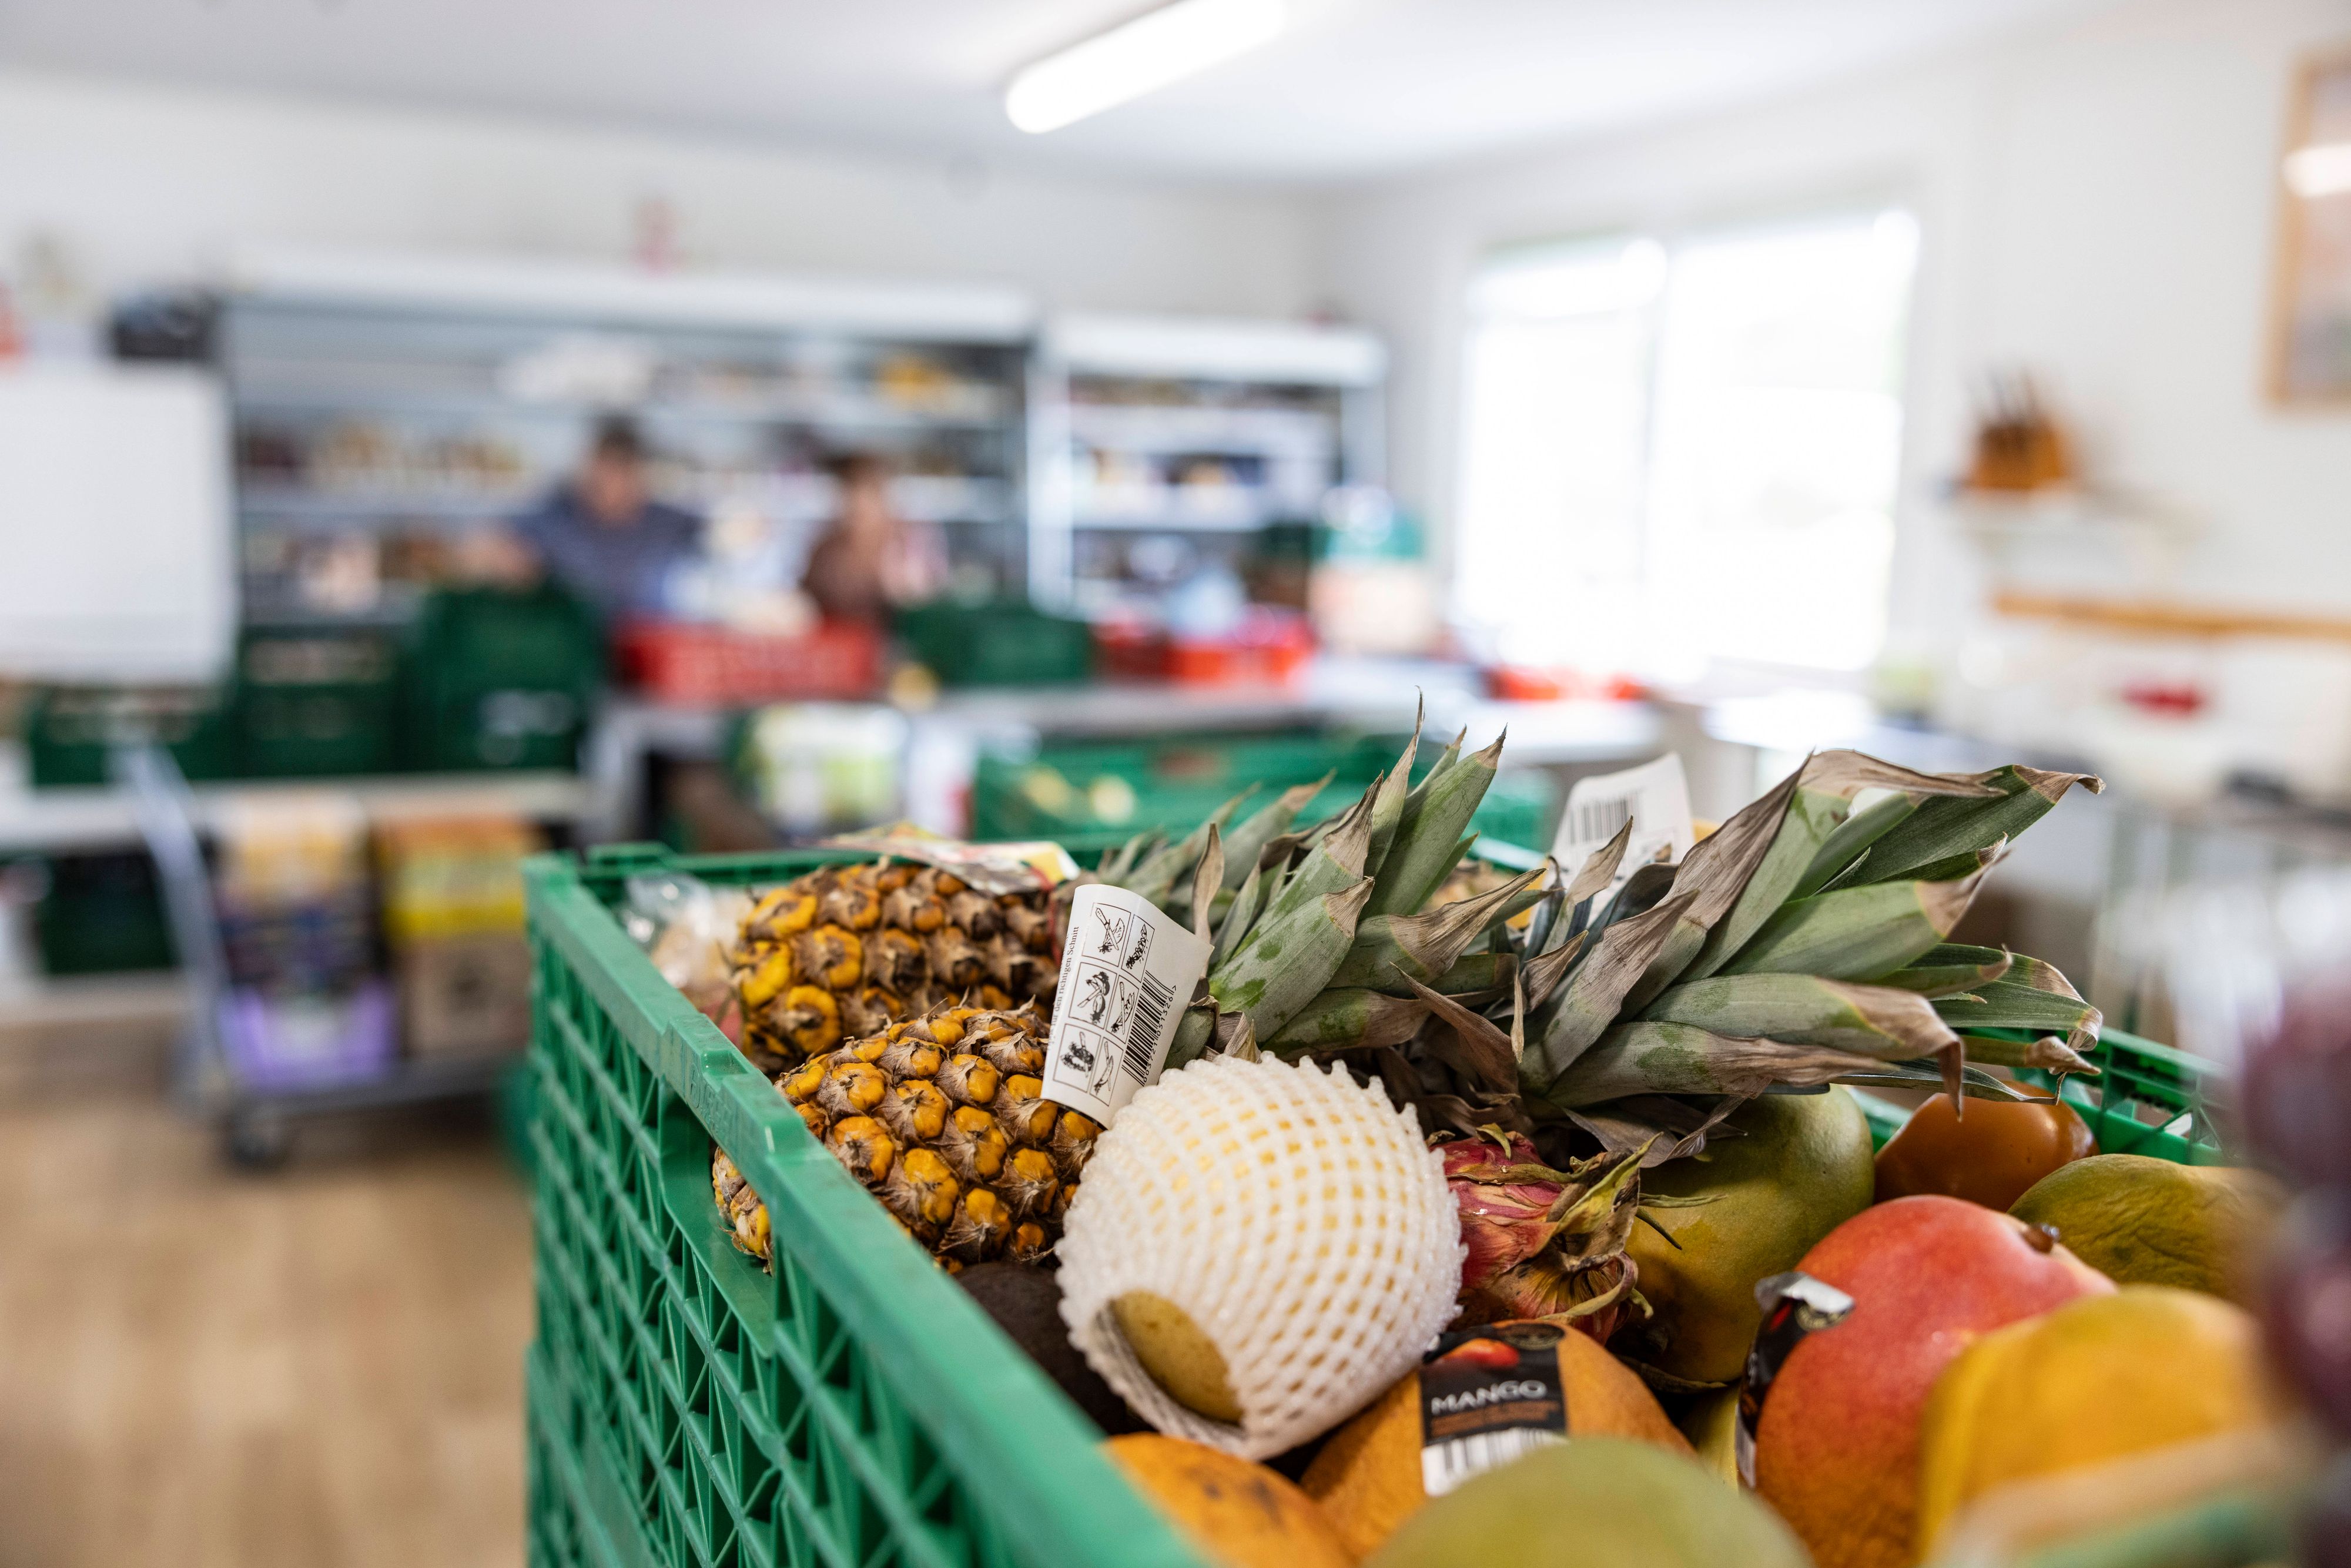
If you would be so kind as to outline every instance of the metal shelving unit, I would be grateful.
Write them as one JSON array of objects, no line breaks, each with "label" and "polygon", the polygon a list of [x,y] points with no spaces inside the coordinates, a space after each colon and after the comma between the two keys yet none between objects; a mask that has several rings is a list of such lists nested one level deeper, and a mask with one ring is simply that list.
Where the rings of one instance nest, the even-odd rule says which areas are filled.
[{"label": "metal shelving unit", "polygon": [[1384,476],[1381,388],[1386,361],[1379,340],[1357,329],[1169,317],[1069,314],[1047,321],[1029,378],[1029,591],[1040,603],[1095,610],[1116,594],[1123,561],[1137,535],[1174,536],[1201,553],[1235,554],[1245,538],[1275,523],[1313,523],[1334,486],[1379,482]]},{"label": "metal shelving unit", "polygon": [[668,274],[568,265],[278,253],[244,256],[230,270],[219,342],[237,432],[237,510],[249,604],[282,607],[299,600],[307,561],[351,539],[432,541],[496,521],[534,503],[573,465],[598,416],[623,411],[639,420],[661,456],[660,492],[714,513],[755,514],[783,537],[783,559],[795,559],[836,503],[823,459],[848,449],[877,451],[894,463],[900,509],[945,529],[957,567],[1013,588],[1026,577],[1026,540],[1013,500],[1026,486],[1025,357],[1035,318],[1025,298],[1002,288]]}]

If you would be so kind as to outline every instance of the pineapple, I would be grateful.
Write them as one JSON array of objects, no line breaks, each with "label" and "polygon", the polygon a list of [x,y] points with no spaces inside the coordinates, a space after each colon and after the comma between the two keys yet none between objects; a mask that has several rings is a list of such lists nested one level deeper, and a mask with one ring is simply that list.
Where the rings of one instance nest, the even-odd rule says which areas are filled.
[{"label": "pineapple", "polygon": [[1058,977],[1049,896],[1044,891],[991,897],[941,868],[885,861],[877,863],[823,867],[766,893],[745,919],[731,962],[744,1023],[743,1051],[762,1071],[772,1074],[954,1000],[969,998],[998,1010],[1031,1000],[1049,1002]]},{"label": "pineapple", "polygon": [[[1705,838],[1678,865],[1645,865],[1604,904],[1625,836],[1569,875],[1547,863],[1515,878],[1462,871],[1468,823],[1499,765],[1502,743],[1466,755],[1458,738],[1412,786],[1417,731],[1395,766],[1338,817],[1294,832],[1290,820],[1318,785],[1290,792],[1224,834],[1238,800],[1176,845],[1132,844],[1106,860],[1101,873],[1182,914],[1215,941],[1204,997],[1185,1012],[1167,1064],[1171,1071],[1207,1054],[1334,1060],[1419,1113],[1431,1135],[1536,1150],[1581,1218],[1571,1247],[1555,1241],[1542,1256],[1555,1296],[1599,1324],[1639,1305],[1623,1243],[1638,1207],[1638,1168],[1698,1152],[1720,1118],[1755,1093],[1839,1082],[2020,1099],[1983,1065],[2086,1073],[2101,1019],[2047,963],[1948,939],[2006,843],[2089,777],[2011,768],[1966,778],[1924,775],[1850,752],[1822,753]],[[945,1264],[1046,1255],[1098,1126],[1041,1098],[1043,1017],[1010,1005],[1049,993],[1056,977],[1047,897],[986,898],[943,871],[887,863],[824,869],[768,894],[746,921],[737,967],[750,1053],[815,1133]],[[722,1152],[714,1157],[714,1190],[739,1248],[767,1256],[766,1211]]]},{"label": "pineapple", "polygon": [[[900,1226],[951,1270],[991,1260],[1036,1260],[1049,1253],[1101,1126],[1087,1116],[1042,1098],[1046,1020],[1034,1008],[1005,1009],[943,1007],[807,1059],[776,1076],[776,1085],[810,1130],[882,1202]],[[713,1192],[737,1249],[765,1260],[770,1253],[768,1210],[722,1150],[713,1159]]]}]

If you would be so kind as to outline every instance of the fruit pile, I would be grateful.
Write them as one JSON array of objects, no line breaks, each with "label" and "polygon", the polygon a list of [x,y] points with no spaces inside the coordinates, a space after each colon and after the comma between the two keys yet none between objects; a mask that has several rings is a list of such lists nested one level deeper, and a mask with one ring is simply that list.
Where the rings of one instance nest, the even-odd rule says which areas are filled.
[{"label": "fruit pile", "polygon": [[[2098,1154],[2079,1117],[2016,1071],[2088,1075],[2101,1018],[2049,964],[1949,939],[2008,841],[2088,779],[2013,767],[1964,778],[1920,774],[1848,751],[1818,755],[1673,864],[1622,865],[1630,828],[1581,866],[1505,874],[1473,862],[1467,829],[1501,751],[1446,747],[1415,784],[1417,740],[1343,812],[1301,826],[1309,786],[1242,817],[1238,800],[1177,843],[1132,842],[1086,878],[1129,889],[1192,927],[1212,952],[1159,1074],[1104,1125],[1045,1096],[1046,1012],[1059,974],[1058,894],[982,894],[946,869],[896,862],[827,868],[766,893],[745,919],[732,960],[746,1049],[810,1130],[1109,1433],[1112,1455],[1214,1561],[1228,1564],[1754,1563],[1885,1568],[1984,1546],[2008,1489],[2178,1444],[2274,1431],[2281,1419],[2242,1308],[2241,1256],[2276,1200],[2256,1174]],[[768,1211],[723,1151],[713,1150],[713,1191],[738,1248],[767,1258]],[[1877,1155],[1855,1090],[1907,1092],[1924,1103]]]}]

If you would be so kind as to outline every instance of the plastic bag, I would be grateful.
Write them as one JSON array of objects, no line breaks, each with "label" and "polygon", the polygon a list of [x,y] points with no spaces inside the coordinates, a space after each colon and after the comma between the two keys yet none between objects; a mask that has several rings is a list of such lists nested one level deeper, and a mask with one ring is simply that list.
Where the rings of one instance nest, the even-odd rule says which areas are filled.
[{"label": "plastic bag", "polygon": [[621,916],[625,932],[646,950],[656,970],[699,1010],[717,1022],[732,1040],[740,1028],[733,1020],[735,998],[729,977],[728,953],[753,900],[746,889],[716,887],[689,874],[667,873],[628,878]]}]

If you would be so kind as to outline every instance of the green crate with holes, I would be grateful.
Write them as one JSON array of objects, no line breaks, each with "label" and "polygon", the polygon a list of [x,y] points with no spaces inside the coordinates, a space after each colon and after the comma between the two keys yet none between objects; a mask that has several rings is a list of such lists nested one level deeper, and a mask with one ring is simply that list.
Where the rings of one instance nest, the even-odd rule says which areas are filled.
[{"label": "green crate with holes", "polygon": [[[528,863],[535,984],[528,1136],[536,1182],[537,1330],[528,1365],[528,1543],[533,1568],[823,1568],[1206,1567],[1098,1452],[1099,1434],[834,1160],[757,1071],[656,972],[611,914],[627,876],[677,869],[721,884],[763,884],[857,855],[820,852],[695,857],[636,846]],[[2209,1063],[2117,1030],[2088,1054],[2102,1076],[2061,1085],[2106,1149],[2207,1164],[2223,1159],[2211,1113],[2227,1083]],[[733,1248],[710,1194],[712,1143],[725,1146],[769,1207],[776,1255],[772,1275]],[[1907,1109],[1861,1094],[1879,1142],[1899,1126]]]},{"label": "green crate with holes", "polygon": [[[1099,1433],[838,1165],[759,1073],[655,971],[611,913],[628,874],[675,868],[723,883],[769,883],[845,855],[810,852],[693,859],[644,849],[536,859],[526,867],[535,976],[528,1137],[536,1179],[537,1333],[529,1362],[529,1557],[537,1568],[1203,1568],[1098,1450]],[[775,1230],[774,1273],[733,1249],[711,1197],[712,1142],[726,1147],[768,1205]]]}]

